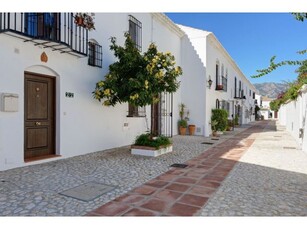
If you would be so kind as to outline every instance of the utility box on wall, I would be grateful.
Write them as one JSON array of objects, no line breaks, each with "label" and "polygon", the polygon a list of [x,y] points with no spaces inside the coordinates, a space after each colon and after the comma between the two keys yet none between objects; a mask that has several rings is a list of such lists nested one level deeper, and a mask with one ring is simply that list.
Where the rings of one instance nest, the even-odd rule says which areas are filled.
[{"label": "utility box on wall", "polygon": [[17,112],[18,110],[18,98],[19,98],[18,94],[6,93],[2,93],[1,98],[2,106],[1,110],[4,112]]}]

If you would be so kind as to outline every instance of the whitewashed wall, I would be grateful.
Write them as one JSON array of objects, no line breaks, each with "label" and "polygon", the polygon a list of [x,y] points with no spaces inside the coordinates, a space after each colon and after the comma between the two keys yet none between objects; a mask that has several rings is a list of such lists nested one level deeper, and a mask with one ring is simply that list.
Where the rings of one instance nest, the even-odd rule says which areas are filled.
[{"label": "whitewashed wall", "polygon": [[[108,71],[108,66],[114,62],[114,55],[109,49],[111,35],[117,37],[119,44],[123,45],[124,39],[123,33],[128,31],[128,13],[95,13],[96,30],[89,33],[89,39],[94,39],[102,46],[103,54],[103,68],[92,67],[87,64],[87,58],[79,58],[40,47],[0,33],[0,45],[1,55],[0,68],[2,72],[0,80],[0,93],[15,93],[19,95],[19,107],[18,112],[0,112],[0,170],[4,170],[25,165],[24,158],[24,71],[49,74],[56,77],[57,94],[56,117],[56,153],[64,158],[131,144],[137,135],[147,130],[145,118],[126,118],[128,107],[126,103],[112,107],[104,107],[97,101],[93,99],[91,94],[97,81],[101,80]],[[159,50],[172,52],[175,56],[178,65],[180,65],[180,37],[174,31],[164,28],[168,26],[155,21],[152,14],[146,13],[142,14],[131,14],[142,23],[142,41],[143,50],[146,50],[150,42],[155,42]],[[40,56],[43,51],[48,55],[48,63],[40,62]],[[74,92],[74,98],[65,98],[65,92]],[[150,117],[149,108],[147,108],[147,116]],[[128,123],[128,127],[124,127],[124,123]],[[43,162],[39,161],[28,165]]]},{"label": "whitewashed wall", "polygon": [[[301,94],[297,99],[296,101],[292,101],[286,104],[282,105],[280,109],[278,114],[279,120],[279,124],[284,125],[284,127],[285,125],[287,132],[288,130],[298,143],[302,149],[303,151],[307,152],[307,85],[306,85],[301,88]],[[300,137],[299,133],[301,128],[303,131],[303,135]]]},{"label": "whitewashed wall", "polygon": [[[196,130],[195,135],[205,135],[205,128],[206,100],[206,91],[208,90],[207,86],[206,71],[205,67],[201,61],[199,57],[191,43],[189,39],[185,36],[182,40],[182,66],[184,74],[181,81],[181,102],[186,105],[186,109],[189,110],[189,119],[188,124],[192,124],[196,125]],[[175,104],[175,107],[178,107],[178,104]]]}]

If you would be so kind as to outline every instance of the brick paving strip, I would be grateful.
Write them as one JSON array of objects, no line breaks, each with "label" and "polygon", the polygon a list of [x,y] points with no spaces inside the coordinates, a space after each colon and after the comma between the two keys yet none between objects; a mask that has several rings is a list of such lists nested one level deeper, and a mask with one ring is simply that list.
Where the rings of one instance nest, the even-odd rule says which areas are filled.
[{"label": "brick paving strip", "polygon": [[256,137],[264,128],[268,122],[262,122],[257,124],[213,147],[196,157],[185,162],[189,167],[183,168],[173,168],[142,185],[115,199],[86,214],[86,216],[194,216],[201,208],[205,206],[210,197],[212,197],[232,169],[240,158],[253,143]]}]

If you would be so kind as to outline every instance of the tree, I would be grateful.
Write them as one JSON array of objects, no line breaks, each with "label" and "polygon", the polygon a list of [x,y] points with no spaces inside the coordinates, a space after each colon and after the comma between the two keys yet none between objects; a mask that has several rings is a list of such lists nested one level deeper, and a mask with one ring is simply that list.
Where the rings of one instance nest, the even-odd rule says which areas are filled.
[{"label": "tree", "polygon": [[159,102],[159,95],[164,92],[172,93],[176,91],[179,87],[178,77],[182,74],[182,70],[180,66],[175,66],[176,64],[174,56],[169,52],[158,52],[156,45],[152,42],[147,51],[143,54],[140,53],[135,44],[128,33],[125,33],[125,42],[124,47],[117,45],[115,36],[111,38],[110,50],[114,51],[114,55],[118,60],[109,66],[109,73],[105,75],[105,80],[98,81],[92,95],[96,100],[103,101],[103,106],[114,106],[119,103],[129,103],[135,106],[144,106],[154,104]]}]

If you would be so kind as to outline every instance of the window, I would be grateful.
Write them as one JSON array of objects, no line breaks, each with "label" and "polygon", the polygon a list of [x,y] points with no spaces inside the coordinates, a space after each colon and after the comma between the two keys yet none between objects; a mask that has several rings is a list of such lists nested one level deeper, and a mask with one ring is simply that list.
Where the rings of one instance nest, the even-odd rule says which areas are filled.
[{"label": "window", "polygon": [[230,103],[224,100],[223,99],[220,103],[220,108],[226,110],[228,113],[229,115],[230,111]]},{"label": "window", "polygon": [[220,102],[217,98],[216,100],[216,109],[219,109],[220,107]]},{"label": "window", "polygon": [[249,90],[249,95],[251,98],[251,90]]},{"label": "window", "polygon": [[146,113],[145,107],[138,107],[131,104],[128,104],[128,116],[126,117],[143,117],[147,114]]},{"label": "window", "polygon": [[135,18],[133,16],[129,15],[129,33],[132,39],[135,43],[136,47],[141,51],[142,51],[142,23]]},{"label": "window", "polygon": [[[131,38],[135,43],[136,47],[140,50],[138,51],[142,51],[142,23],[135,18],[133,16],[129,15],[129,33],[131,37]],[[128,117],[141,117],[145,116],[145,107],[139,107],[129,104],[128,105]]]},{"label": "window", "polygon": [[60,40],[60,14],[58,13],[25,13],[25,33],[33,37],[43,39],[52,40],[56,41]]},{"label": "window", "polygon": [[255,99],[255,92],[253,92],[253,99]]},{"label": "window", "polygon": [[235,89],[234,96],[236,99],[238,97],[237,90],[237,79],[235,76],[234,87],[234,91]]},{"label": "window", "polygon": [[92,40],[88,43],[89,54],[88,61],[88,65],[93,66],[99,67],[102,68],[102,46],[99,45],[96,41]]}]

